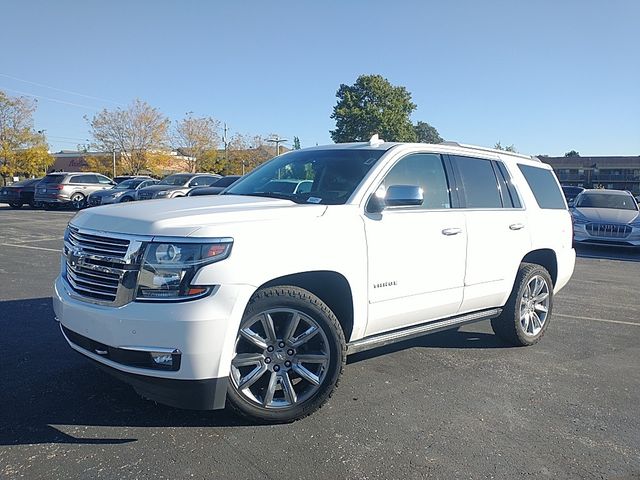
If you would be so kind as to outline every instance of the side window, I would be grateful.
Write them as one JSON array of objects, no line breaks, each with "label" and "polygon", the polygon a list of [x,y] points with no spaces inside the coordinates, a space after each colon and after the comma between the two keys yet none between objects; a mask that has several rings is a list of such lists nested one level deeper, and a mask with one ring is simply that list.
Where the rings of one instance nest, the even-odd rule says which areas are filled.
[{"label": "side window", "polygon": [[97,182],[101,184],[110,184],[112,183],[110,179],[106,177],[101,175],[97,175]]},{"label": "side window", "polygon": [[82,184],[97,183],[97,182],[94,175],[79,175],[71,177],[71,178],[69,183],[76,184]]},{"label": "side window", "polygon": [[422,206],[413,208],[432,209],[440,209],[451,208],[451,203],[449,193],[449,187],[444,167],[440,155],[434,154],[411,154],[399,160],[387,174],[382,184],[386,188],[393,185],[416,185],[422,187],[424,199]]},{"label": "side window", "polygon": [[218,177],[200,177],[199,179],[200,185],[209,186],[216,182],[218,179]]},{"label": "side window", "polygon": [[[506,185],[506,193],[503,189],[503,199],[505,198],[505,194],[507,194],[513,208],[522,208],[522,205],[516,189],[513,184],[513,181],[508,171],[502,162],[494,162],[497,166],[500,173],[499,177],[501,176]],[[505,204],[508,205],[508,202]]]},{"label": "side window", "polygon": [[524,176],[540,208],[545,209],[566,209],[565,199],[559,187],[552,170],[520,164],[517,165]]},{"label": "side window", "polygon": [[461,192],[466,204],[466,208],[502,208],[503,206],[496,176],[492,164],[490,160],[460,156],[451,156],[452,161],[456,164],[460,179],[459,178]]}]

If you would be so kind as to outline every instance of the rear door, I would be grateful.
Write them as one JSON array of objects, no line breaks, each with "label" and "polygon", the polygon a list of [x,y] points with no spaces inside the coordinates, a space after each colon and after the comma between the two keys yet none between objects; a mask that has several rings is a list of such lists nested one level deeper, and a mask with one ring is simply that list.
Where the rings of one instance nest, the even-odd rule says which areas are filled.
[{"label": "rear door", "polygon": [[464,298],[460,311],[461,313],[483,309],[502,305],[510,292],[521,260],[530,250],[531,244],[527,214],[509,178],[505,178],[507,171],[498,159],[451,155],[450,159],[454,169],[461,206],[466,221],[468,240],[466,252],[467,261],[464,279]]}]

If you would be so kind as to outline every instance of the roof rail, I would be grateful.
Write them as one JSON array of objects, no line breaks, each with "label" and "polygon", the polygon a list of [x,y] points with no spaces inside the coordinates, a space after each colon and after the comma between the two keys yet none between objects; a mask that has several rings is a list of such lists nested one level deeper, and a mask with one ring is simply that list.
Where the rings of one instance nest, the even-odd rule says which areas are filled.
[{"label": "roof rail", "polygon": [[538,157],[502,150],[498,150],[498,149],[479,146],[464,144],[458,142],[452,141],[445,141],[440,143],[442,145],[454,146],[466,149],[470,149],[488,152],[508,155],[515,156],[528,159],[530,160],[541,161]]}]

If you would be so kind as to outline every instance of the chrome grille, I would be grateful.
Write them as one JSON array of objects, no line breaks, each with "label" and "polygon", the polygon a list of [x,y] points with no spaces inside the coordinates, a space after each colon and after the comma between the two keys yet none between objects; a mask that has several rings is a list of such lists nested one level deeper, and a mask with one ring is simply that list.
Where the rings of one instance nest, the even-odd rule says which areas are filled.
[{"label": "chrome grille", "polygon": [[586,224],[586,229],[589,234],[595,237],[618,238],[625,238],[630,235],[632,230],[631,226],[628,225],[614,224],[596,223]]},{"label": "chrome grille", "polygon": [[142,242],[138,240],[133,241],[116,235],[105,235],[101,232],[89,231],[69,225],[65,237],[65,245],[66,267],[64,271],[64,277],[78,299],[116,306],[120,306],[132,301],[138,272]]},{"label": "chrome grille", "polygon": [[81,295],[105,301],[112,302],[116,300],[120,281],[120,274],[113,273],[114,268],[109,272],[99,268],[96,270],[92,269],[93,265],[89,264],[84,266],[73,264],[67,259],[67,279],[72,288]]},{"label": "chrome grille", "polygon": [[129,245],[129,240],[95,235],[80,232],[77,228],[69,226],[68,240],[71,245],[80,249],[85,253],[104,256],[122,260],[126,255]]}]

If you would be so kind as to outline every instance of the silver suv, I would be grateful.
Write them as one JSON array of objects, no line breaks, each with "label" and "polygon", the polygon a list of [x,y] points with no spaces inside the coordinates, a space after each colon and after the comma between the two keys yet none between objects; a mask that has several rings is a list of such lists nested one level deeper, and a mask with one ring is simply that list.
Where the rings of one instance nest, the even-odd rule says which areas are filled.
[{"label": "silver suv", "polygon": [[112,188],[115,184],[112,180],[107,177],[100,174],[88,172],[76,172],[72,173],[64,172],[57,172],[46,175],[37,186],[35,194],[35,202],[41,202],[46,210],[56,209],[60,206],[70,205],[75,209],[83,208],[86,204],[87,197],[92,193],[98,191]]}]

